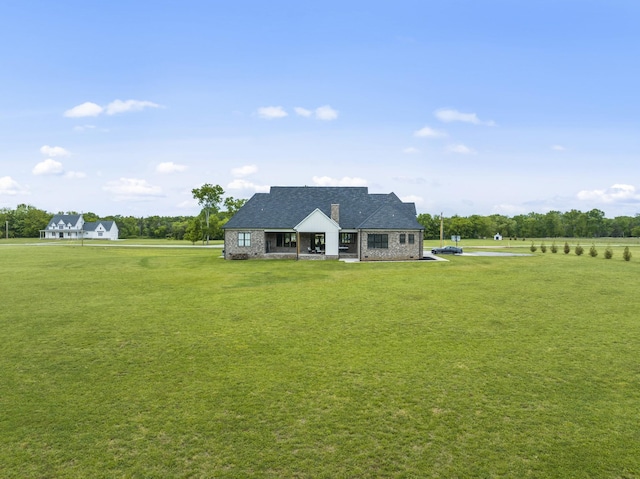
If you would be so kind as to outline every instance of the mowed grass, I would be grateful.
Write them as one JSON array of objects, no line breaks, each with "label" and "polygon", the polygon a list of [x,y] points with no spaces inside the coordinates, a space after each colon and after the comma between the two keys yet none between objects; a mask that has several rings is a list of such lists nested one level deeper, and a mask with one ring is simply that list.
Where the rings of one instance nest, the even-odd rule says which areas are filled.
[{"label": "mowed grass", "polygon": [[640,248],[632,248],[634,259],[626,263],[617,248],[613,259],[548,253],[525,257],[453,257],[447,262],[366,263],[350,264],[334,261],[223,261],[219,250],[159,248],[0,246],[1,337],[0,360],[0,478],[257,477],[274,478],[487,477],[640,478],[640,327],[638,289]]}]

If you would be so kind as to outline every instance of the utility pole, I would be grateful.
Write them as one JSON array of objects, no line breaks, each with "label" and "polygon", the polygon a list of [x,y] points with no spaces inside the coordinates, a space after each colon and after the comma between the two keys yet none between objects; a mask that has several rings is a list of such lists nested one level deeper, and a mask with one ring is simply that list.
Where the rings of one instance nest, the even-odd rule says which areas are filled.
[{"label": "utility pole", "polygon": [[6,238],[8,241],[8,220],[6,220]]},{"label": "utility pole", "polygon": [[440,220],[440,247],[443,247],[443,214],[441,211]]}]

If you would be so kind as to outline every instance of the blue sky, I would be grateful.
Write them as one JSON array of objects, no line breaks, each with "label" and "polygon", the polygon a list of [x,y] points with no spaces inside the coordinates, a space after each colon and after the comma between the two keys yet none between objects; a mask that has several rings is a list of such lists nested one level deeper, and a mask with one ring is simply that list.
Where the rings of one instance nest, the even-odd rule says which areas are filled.
[{"label": "blue sky", "polygon": [[0,208],[26,203],[48,211],[91,211],[100,215],[191,215],[199,213],[190,190],[205,183],[220,184],[228,196],[245,199],[274,185],[366,185],[372,193],[393,193],[415,203],[419,213],[471,215],[602,209],[608,217],[640,214],[640,61],[640,2],[616,0],[473,0],[369,2],[347,1],[302,2],[298,1],[69,1],[1,0],[0,5]]}]

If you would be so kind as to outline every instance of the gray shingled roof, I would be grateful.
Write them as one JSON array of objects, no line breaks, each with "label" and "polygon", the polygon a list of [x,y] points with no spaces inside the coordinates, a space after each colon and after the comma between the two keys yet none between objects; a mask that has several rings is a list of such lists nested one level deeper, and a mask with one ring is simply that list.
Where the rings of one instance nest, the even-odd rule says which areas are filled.
[{"label": "gray shingled roof", "polygon": [[65,225],[69,224],[69,223],[73,225],[77,224],[78,221],[81,216],[80,214],[73,214],[69,215],[65,214],[57,214],[50,220],[49,224],[53,223],[57,224],[62,220]]},{"label": "gray shingled roof", "polygon": [[113,221],[99,220],[100,221],[92,222],[85,222],[83,226],[83,230],[86,231],[95,231],[99,224],[103,225],[106,231],[110,231],[114,222]]},{"label": "gray shingled roof", "polygon": [[339,204],[339,223],[342,229],[424,229],[416,220],[416,211],[414,203],[403,203],[394,193],[386,194],[368,194],[368,187],[271,187],[270,193],[257,193],[225,224],[224,228],[285,229],[291,229],[317,208],[331,218],[331,204]]}]

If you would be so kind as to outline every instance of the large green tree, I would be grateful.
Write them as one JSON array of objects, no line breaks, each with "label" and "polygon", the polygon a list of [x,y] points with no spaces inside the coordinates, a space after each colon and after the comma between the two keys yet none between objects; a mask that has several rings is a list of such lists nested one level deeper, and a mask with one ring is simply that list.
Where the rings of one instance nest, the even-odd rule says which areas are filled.
[{"label": "large green tree", "polygon": [[245,199],[236,199],[232,197],[228,197],[224,199],[224,204],[226,208],[226,217],[230,218],[248,201]]},{"label": "large green tree", "polygon": [[23,204],[17,205],[17,207],[13,215],[13,225],[11,225],[16,237],[28,238],[29,237],[36,238],[40,235],[39,231],[45,228],[53,215],[37,208],[31,205]]},{"label": "large green tree", "polygon": [[423,213],[418,215],[417,220],[425,229],[424,234],[425,239],[435,239],[439,238],[440,232],[440,220],[439,215],[431,215],[427,213]]},{"label": "large green tree", "polygon": [[219,185],[212,185],[207,183],[201,187],[192,189],[193,198],[197,200],[205,215],[206,227],[206,244],[209,245],[210,221],[210,217],[211,213],[217,213],[224,194],[223,188]]}]

